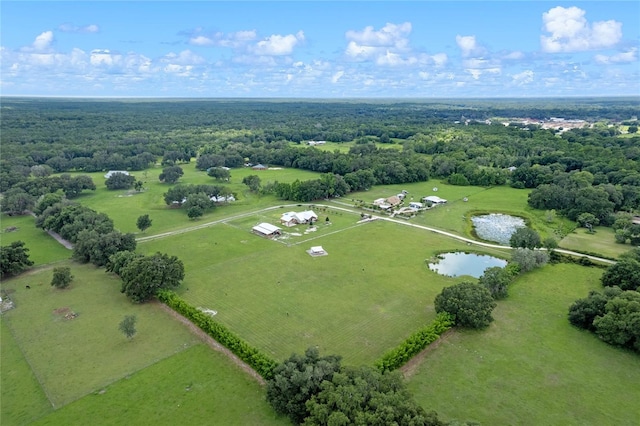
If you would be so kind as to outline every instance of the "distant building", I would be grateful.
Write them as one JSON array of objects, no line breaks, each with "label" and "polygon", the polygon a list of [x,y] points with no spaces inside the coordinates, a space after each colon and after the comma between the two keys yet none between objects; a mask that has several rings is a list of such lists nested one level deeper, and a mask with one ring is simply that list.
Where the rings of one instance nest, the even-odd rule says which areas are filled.
[{"label": "distant building", "polygon": [[119,174],[118,173],[125,175],[129,175],[129,173],[128,171],[110,170],[104,176],[105,179],[108,179],[115,174]]},{"label": "distant building", "polygon": [[427,197],[423,197],[422,200],[424,202],[430,202],[433,204],[442,204],[447,203],[447,199],[443,199],[437,196],[425,196]]},{"label": "distant building", "polygon": [[255,170],[267,170],[268,168],[267,166],[260,164],[259,164],[252,166],[252,169]]}]

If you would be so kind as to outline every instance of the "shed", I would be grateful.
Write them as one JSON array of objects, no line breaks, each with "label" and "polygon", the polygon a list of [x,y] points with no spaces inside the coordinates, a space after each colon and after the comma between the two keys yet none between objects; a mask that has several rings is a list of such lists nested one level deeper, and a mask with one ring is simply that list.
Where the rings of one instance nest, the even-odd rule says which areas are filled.
[{"label": "shed", "polygon": [[267,223],[260,223],[252,228],[253,232],[263,237],[272,238],[278,235],[281,235],[281,229],[274,225]]},{"label": "shed", "polygon": [[307,253],[312,256],[325,256],[329,254],[324,250],[325,249],[321,246],[314,246],[307,250]]},{"label": "shed", "polygon": [[253,170],[267,170],[268,168],[268,167],[262,164],[257,164],[252,167]]}]

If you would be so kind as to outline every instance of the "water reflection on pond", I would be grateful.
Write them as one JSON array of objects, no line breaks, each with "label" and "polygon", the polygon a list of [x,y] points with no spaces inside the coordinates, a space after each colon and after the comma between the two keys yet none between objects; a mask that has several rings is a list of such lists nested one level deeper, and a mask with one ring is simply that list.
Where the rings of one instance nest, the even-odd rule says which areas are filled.
[{"label": "water reflection on pond", "polygon": [[502,214],[489,214],[471,217],[471,220],[474,226],[476,235],[480,238],[484,240],[497,242],[501,244],[508,245],[512,234],[519,228],[527,226],[523,218]]},{"label": "water reflection on pond", "polygon": [[478,278],[483,275],[484,271],[488,268],[497,266],[502,267],[506,266],[508,261],[491,256],[460,252],[452,252],[452,253],[439,254],[437,262],[427,264],[431,270],[440,274],[453,277],[464,275],[469,275]]}]

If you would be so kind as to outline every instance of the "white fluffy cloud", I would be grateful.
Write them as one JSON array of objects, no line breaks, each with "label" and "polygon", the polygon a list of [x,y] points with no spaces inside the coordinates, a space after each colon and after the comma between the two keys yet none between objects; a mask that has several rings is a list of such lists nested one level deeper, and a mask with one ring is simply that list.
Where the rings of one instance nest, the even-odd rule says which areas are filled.
[{"label": "white fluffy cloud", "polygon": [[633,62],[638,60],[638,48],[632,48],[627,51],[608,56],[599,54],[594,57],[595,61],[601,64],[626,63]]},{"label": "white fluffy cloud", "polygon": [[419,61],[416,57],[408,56],[409,48],[409,41],[407,37],[410,33],[412,28],[411,23],[406,22],[401,24],[387,23],[384,27],[377,31],[371,26],[367,26],[362,31],[348,30],[345,35],[348,42],[345,52],[346,56],[352,59],[360,61],[374,60],[378,65],[391,65],[412,64]]},{"label": "white fluffy cloud", "polygon": [[344,71],[341,70],[333,74],[332,79],[331,77],[331,82],[335,84],[336,83],[337,83],[344,74]]},{"label": "white fluffy cloud", "polygon": [[408,43],[407,37],[412,29],[412,25],[408,21],[398,25],[390,23],[387,23],[382,29],[375,31],[372,26],[367,26],[364,30],[360,31],[350,30],[346,32],[346,39],[359,45],[375,47],[390,47],[401,48],[405,47]]},{"label": "white fluffy cloud", "polygon": [[519,85],[522,85],[527,84],[533,82],[535,73],[531,70],[526,70],[512,76],[512,78],[513,82]]},{"label": "white fluffy cloud", "polygon": [[542,51],[551,53],[564,52],[576,52],[611,47],[617,44],[622,38],[622,24],[613,20],[595,22],[591,24],[585,19],[585,11],[577,7],[566,8],[557,6],[542,14],[544,30],[550,34],[540,36]]},{"label": "white fluffy cloud", "polygon": [[48,49],[53,41],[54,37],[52,31],[45,31],[36,37],[33,43],[32,42],[31,50],[42,51]]},{"label": "white fluffy cloud", "polygon": [[286,35],[284,36],[276,34],[272,35],[265,39],[258,42],[250,48],[250,52],[263,56],[275,56],[290,55],[293,51],[294,47],[300,43],[304,42],[305,38],[303,31],[297,32],[299,33]]},{"label": "white fluffy cloud", "polygon": [[477,53],[478,47],[475,36],[464,36],[456,35],[456,42],[459,48],[461,49],[463,57],[467,57]]},{"label": "white fluffy cloud", "polygon": [[198,55],[193,52],[189,50],[184,50],[177,54],[172,52],[164,56],[161,60],[162,62],[167,63],[182,65],[195,65],[205,63],[206,61],[202,56]]},{"label": "white fluffy cloud", "polygon": [[448,56],[444,53],[440,53],[431,56],[431,59],[437,67],[441,67],[445,65],[446,64],[448,60]]}]

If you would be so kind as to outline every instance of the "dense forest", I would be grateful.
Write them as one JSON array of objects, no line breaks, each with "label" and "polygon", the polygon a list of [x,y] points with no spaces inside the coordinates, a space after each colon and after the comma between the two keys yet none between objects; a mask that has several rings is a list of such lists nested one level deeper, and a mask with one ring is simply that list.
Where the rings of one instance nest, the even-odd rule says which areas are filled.
[{"label": "dense forest", "polygon": [[[304,169],[324,173],[320,180],[274,185],[269,189],[284,199],[306,201],[366,189],[373,185],[425,181],[432,177],[447,180],[450,184],[487,186],[500,185],[534,189],[528,201],[533,208],[554,210],[576,221],[580,216],[603,225],[614,225],[619,218],[615,212],[634,212],[640,205],[640,137],[637,133],[638,98],[517,100],[345,101],[225,100],[89,100],[6,98],[2,99],[0,191],[4,193],[3,211],[26,207],[39,196],[62,189],[69,199],[94,185],[89,181],[53,173],[117,170],[143,170],[159,162],[167,167],[195,160],[197,169],[205,170],[217,167],[241,167],[247,162]],[[539,122],[556,116],[568,120],[585,120],[581,126],[568,129],[543,127]],[[327,151],[305,145],[307,141],[351,142],[349,151]],[[621,226],[621,240],[637,237],[627,222]]]}]

